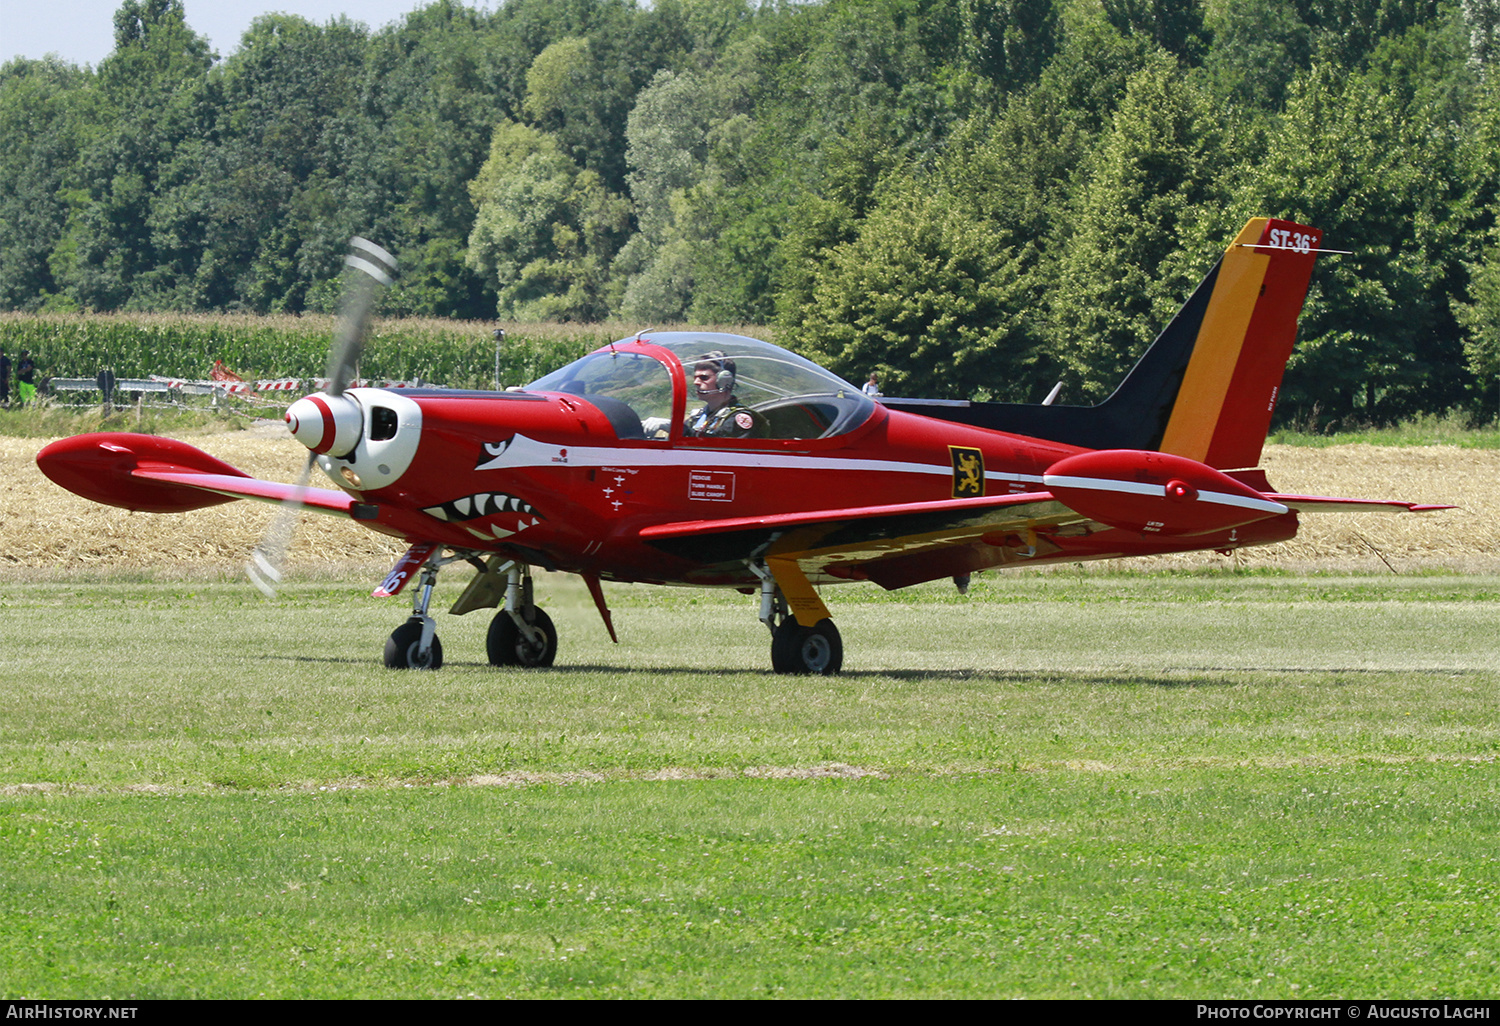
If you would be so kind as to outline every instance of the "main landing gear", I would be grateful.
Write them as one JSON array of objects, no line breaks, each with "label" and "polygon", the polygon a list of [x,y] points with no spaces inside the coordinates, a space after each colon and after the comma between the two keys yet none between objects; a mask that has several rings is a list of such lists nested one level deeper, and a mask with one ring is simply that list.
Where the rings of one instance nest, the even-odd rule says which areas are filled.
[{"label": "main landing gear", "polygon": [[761,622],[765,623],[772,635],[771,655],[773,671],[779,674],[832,675],[839,673],[842,666],[843,650],[840,632],[814,594],[812,603],[798,603],[815,610],[816,621],[813,626],[804,626],[791,611],[786,597],[771,571],[762,563],[752,562],[750,568],[761,580]]},{"label": "main landing gear", "polygon": [[529,568],[512,562],[508,567],[504,607],[494,616],[487,633],[486,646],[489,663],[498,666],[549,667],[553,664],[557,651],[557,632],[548,614],[536,606],[533,599],[532,579]]},{"label": "main landing gear", "polygon": [[[557,631],[549,615],[535,604],[530,566],[492,554],[486,558],[469,551],[443,556],[435,545],[413,546],[375,594],[392,595],[400,591],[407,574],[420,565],[411,616],[388,637],[383,660],[388,668],[437,670],[443,665],[443,651],[429,608],[439,569],[453,561],[468,561],[480,571],[450,611],[457,614],[499,606],[487,630],[486,651],[491,665],[543,668],[552,666],[557,655]],[[842,669],[843,649],[841,635],[803,571],[791,560],[769,557],[748,562],[761,583],[760,619],[771,633],[771,666],[777,674],[834,675]],[[596,578],[585,578],[613,639],[614,631]]]},{"label": "main landing gear", "polygon": [[429,607],[439,569],[457,559],[475,563],[482,572],[452,612],[466,612],[470,609],[501,604],[499,593],[503,578],[504,602],[489,626],[486,641],[488,661],[495,666],[549,667],[553,664],[557,651],[557,632],[548,614],[535,605],[530,567],[516,562],[499,563],[494,556],[488,566],[469,554],[457,554],[445,557],[433,555],[422,564],[411,616],[390,635],[384,647],[384,662],[387,668],[437,670],[443,665],[443,651]]}]

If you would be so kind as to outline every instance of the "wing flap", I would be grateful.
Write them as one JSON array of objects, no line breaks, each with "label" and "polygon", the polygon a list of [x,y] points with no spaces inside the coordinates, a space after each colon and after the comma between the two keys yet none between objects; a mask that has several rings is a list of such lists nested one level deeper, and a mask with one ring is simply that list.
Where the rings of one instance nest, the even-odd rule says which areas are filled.
[{"label": "wing flap", "polygon": [[970,519],[983,515],[984,511],[1005,509],[1041,503],[1056,503],[1049,491],[972,498],[841,508],[747,517],[684,521],[646,527],[640,531],[640,537],[648,541],[755,530],[776,531],[834,523],[879,522],[907,516]]},{"label": "wing flap", "polygon": [[996,496],[809,511],[791,514],[678,522],[642,529],[641,538],[670,553],[706,563],[730,565],[758,555],[794,561],[813,582],[867,578],[890,589],[1001,564],[1058,549],[1045,535],[1070,528],[1085,530],[1094,522],[1061,504],[1047,491]]}]

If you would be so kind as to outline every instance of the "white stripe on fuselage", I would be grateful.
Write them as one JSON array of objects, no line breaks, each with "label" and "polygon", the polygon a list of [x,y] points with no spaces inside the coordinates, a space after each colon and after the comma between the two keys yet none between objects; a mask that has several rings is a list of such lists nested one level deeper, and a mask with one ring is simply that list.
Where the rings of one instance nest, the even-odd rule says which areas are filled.
[{"label": "white stripe on fuselage", "polygon": [[[502,452],[477,467],[477,471],[563,466],[601,467],[624,466],[630,467],[759,468],[871,471],[949,476],[954,472],[949,464],[930,464],[874,459],[857,459],[800,454],[678,448],[562,446],[539,442],[517,433]],[[985,479],[1040,484],[1042,476],[986,471]]]}]

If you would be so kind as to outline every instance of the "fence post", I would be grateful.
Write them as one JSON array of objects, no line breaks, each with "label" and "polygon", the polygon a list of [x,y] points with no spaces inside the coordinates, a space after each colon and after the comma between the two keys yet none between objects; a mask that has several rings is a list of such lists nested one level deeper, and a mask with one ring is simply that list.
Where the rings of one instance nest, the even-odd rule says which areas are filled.
[{"label": "fence post", "polygon": [[112,400],[115,384],[115,376],[111,369],[106,368],[100,370],[95,379],[101,393],[102,416],[108,417],[113,413]]}]

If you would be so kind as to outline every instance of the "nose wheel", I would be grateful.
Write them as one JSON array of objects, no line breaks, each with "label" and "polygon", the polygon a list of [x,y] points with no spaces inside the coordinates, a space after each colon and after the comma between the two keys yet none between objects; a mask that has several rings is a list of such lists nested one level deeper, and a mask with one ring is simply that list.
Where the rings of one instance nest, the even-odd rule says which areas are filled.
[{"label": "nose wheel", "polygon": [[390,635],[384,647],[384,663],[387,668],[396,669],[437,670],[442,666],[443,656],[441,643],[436,635],[435,622],[428,612],[438,570],[441,565],[441,559],[429,559],[423,566],[411,616]]},{"label": "nose wheel", "polygon": [[437,670],[443,665],[443,653],[441,642],[433,632],[428,639],[428,644],[423,645],[424,622],[415,616],[396,628],[387,640],[384,649],[384,662],[387,668],[402,669]]}]

